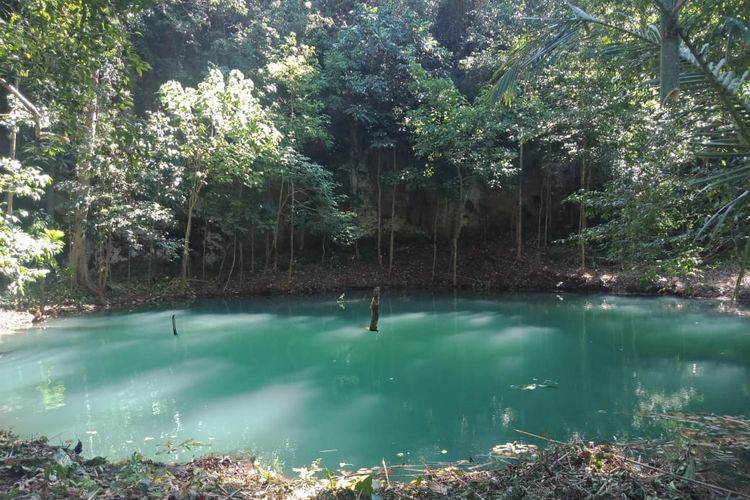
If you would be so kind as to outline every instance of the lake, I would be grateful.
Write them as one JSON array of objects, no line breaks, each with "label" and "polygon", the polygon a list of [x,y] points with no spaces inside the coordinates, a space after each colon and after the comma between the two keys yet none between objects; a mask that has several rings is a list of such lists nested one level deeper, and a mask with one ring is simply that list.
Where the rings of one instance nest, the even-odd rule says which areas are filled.
[{"label": "lake", "polygon": [[[718,313],[716,301],[543,294],[517,295],[433,295],[384,291],[378,333],[369,332],[369,292],[350,292],[342,305],[332,297],[282,297],[200,301],[186,306],[100,313],[60,319],[13,336],[0,338],[0,425],[25,437],[46,435],[53,445],[82,439],[86,457],[126,458],[135,451],[160,460],[185,460],[204,453],[248,452],[288,471],[319,458],[328,468],[373,466],[385,461],[415,463],[484,458],[494,445],[526,440],[514,428],[565,440],[576,434],[586,439],[612,441],[659,435],[663,427],[643,414],[669,412],[706,412],[741,415],[750,414],[750,319]],[[172,336],[171,316],[175,315],[180,336]]]}]

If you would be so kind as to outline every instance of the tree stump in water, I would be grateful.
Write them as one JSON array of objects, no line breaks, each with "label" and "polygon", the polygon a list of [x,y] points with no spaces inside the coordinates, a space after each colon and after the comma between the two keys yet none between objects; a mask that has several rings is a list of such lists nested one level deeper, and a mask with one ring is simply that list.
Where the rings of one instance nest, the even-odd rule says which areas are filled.
[{"label": "tree stump in water", "polygon": [[375,287],[373,291],[373,295],[370,306],[371,312],[371,322],[369,328],[370,331],[378,331],[379,308],[380,300],[380,287]]},{"label": "tree stump in water", "polygon": [[178,335],[176,326],[176,322],[175,315],[172,315],[171,317],[173,329],[173,335],[176,336]]}]

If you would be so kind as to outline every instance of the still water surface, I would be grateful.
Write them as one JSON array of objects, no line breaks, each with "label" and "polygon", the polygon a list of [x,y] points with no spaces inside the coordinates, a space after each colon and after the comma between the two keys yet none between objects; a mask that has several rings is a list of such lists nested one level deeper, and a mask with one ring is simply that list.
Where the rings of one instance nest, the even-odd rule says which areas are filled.
[{"label": "still water surface", "polygon": [[[495,445],[523,439],[513,428],[567,440],[575,432],[588,439],[609,440],[659,434],[660,428],[637,413],[684,411],[750,415],[750,319],[716,313],[716,303],[670,299],[556,295],[458,296],[408,295],[392,292],[383,296],[379,334],[367,332],[370,297],[359,291],[341,306],[329,297],[216,300],[179,307],[91,315],[57,320],[42,328],[0,339],[0,426],[26,436],[45,434],[54,444],[81,438],[86,456],[126,457],[135,451],[164,460],[186,460],[197,454],[254,450],[268,461],[279,460],[289,470],[320,457],[330,469],[345,463],[358,467],[375,465],[382,460],[412,462],[479,458]],[[169,447],[191,439],[212,444],[204,448]],[[554,381],[558,387],[523,390],[524,385]],[[172,336],[170,316],[176,314],[180,336]]]}]

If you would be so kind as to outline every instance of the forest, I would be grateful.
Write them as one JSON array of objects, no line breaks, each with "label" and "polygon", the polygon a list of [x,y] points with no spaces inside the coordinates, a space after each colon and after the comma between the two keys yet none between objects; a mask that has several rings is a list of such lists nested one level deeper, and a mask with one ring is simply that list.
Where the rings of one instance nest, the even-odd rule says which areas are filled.
[{"label": "forest", "polygon": [[0,498],[372,498],[750,498],[750,342],[746,303],[750,292],[750,2],[734,0],[1,0],[0,19]]},{"label": "forest", "polygon": [[750,31],[746,0],[630,0],[623,2],[520,0],[404,0],[364,2],[317,0],[11,0],[0,8],[0,188],[3,192],[0,255],[3,285],[10,298],[47,287],[102,300],[113,290],[166,277],[188,283],[246,281],[261,271],[292,280],[297,269],[377,265],[384,279],[404,270],[403,254],[421,254],[431,281],[461,287],[466,252],[480,247],[499,256],[499,266],[511,267],[529,251],[575,267],[631,271],[647,279],[693,273],[717,263],[741,269],[734,296],[738,296],[750,255],[748,189],[750,174]]}]

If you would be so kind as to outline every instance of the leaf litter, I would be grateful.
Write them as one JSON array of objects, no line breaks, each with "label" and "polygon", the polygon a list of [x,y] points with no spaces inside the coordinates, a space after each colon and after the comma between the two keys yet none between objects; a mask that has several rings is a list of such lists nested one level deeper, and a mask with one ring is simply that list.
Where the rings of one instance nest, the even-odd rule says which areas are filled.
[{"label": "leaf litter", "polygon": [[634,414],[633,418],[648,420],[664,427],[666,438],[659,441],[645,440],[614,444],[597,444],[578,439],[565,443],[517,429],[519,440],[495,446],[482,459],[408,464],[389,464],[384,461],[382,467],[331,471],[321,466],[319,461],[297,470],[297,477],[286,477],[276,471],[265,468],[253,457],[206,456],[187,463],[167,464],[153,462],[136,454],[128,460],[112,463],[101,457],[85,459],[62,446],[52,446],[43,438],[28,441],[19,439],[7,431],[0,431],[0,498],[108,498],[187,498],[348,499],[369,498],[387,500],[395,499],[534,498],[669,498],[750,498],[750,420],[743,417],[673,414]]}]

